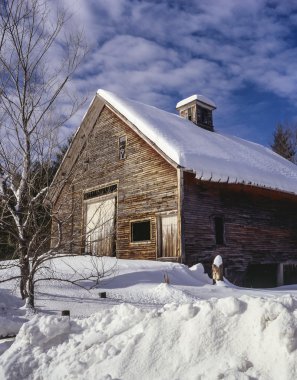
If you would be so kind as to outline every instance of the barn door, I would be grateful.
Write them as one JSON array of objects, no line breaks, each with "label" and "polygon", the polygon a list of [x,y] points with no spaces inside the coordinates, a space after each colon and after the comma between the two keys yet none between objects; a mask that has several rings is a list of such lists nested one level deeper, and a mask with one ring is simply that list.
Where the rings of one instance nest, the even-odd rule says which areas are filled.
[{"label": "barn door", "polygon": [[160,248],[162,257],[174,257],[178,256],[178,242],[177,215],[165,215],[160,217]]},{"label": "barn door", "polygon": [[93,200],[86,203],[86,242],[85,246],[86,252],[101,256],[113,256],[115,253],[115,226],[116,204],[116,197],[107,198],[102,197],[102,199]]},{"label": "barn door", "polygon": [[297,280],[297,263],[286,263],[284,264],[283,265],[283,285],[287,285],[296,284]]}]

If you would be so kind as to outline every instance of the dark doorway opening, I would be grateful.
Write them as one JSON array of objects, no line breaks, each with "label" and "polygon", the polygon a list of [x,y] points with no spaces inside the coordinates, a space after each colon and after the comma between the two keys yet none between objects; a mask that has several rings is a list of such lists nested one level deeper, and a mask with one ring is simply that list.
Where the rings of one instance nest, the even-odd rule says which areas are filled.
[{"label": "dark doorway opening", "polygon": [[286,285],[297,284],[297,263],[294,263],[290,264],[284,264],[283,267],[283,281],[284,285]]},{"label": "dark doorway opening", "polygon": [[246,274],[245,286],[255,288],[269,288],[277,286],[277,268],[278,268],[277,264],[253,264],[248,267]]}]

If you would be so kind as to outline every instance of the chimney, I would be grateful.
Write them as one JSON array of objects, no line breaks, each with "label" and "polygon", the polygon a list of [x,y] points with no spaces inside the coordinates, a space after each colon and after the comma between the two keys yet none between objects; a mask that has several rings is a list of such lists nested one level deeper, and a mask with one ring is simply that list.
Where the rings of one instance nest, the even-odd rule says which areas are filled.
[{"label": "chimney", "polygon": [[176,108],[179,112],[179,116],[186,118],[194,123],[200,127],[210,131],[214,131],[213,122],[212,111],[216,109],[216,105],[212,101],[201,95],[193,95],[177,103]]}]

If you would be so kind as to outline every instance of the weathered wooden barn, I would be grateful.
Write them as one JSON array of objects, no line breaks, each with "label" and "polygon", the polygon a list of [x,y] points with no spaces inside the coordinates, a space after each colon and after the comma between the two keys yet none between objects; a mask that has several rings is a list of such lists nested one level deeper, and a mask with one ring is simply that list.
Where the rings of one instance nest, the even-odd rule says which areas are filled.
[{"label": "weathered wooden barn", "polygon": [[53,182],[52,195],[54,216],[53,223],[52,244],[57,243],[57,225],[62,230],[61,240],[64,251],[75,253],[91,252],[102,255],[115,255],[119,258],[132,259],[173,260],[190,265],[201,262],[208,271],[213,259],[218,253],[224,258],[225,276],[235,283],[250,286],[270,286],[297,283],[297,167],[263,146],[237,138],[223,135],[214,131],[212,113],[216,105],[204,96],[196,95],[179,102],[177,106],[180,116],[124,98],[100,89],[93,100],[77,132]]}]

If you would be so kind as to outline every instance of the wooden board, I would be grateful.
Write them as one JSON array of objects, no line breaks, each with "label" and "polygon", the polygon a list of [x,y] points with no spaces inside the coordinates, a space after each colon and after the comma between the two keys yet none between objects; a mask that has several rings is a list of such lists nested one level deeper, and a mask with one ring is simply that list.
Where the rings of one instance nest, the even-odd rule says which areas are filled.
[{"label": "wooden board", "polygon": [[[105,106],[88,137],[83,148],[79,154],[71,173],[57,200],[55,207],[56,211],[60,210],[60,218],[66,220],[69,214],[69,222],[65,223],[63,234],[63,240],[65,244],[65,249],[69,248],[66,242],[71,241],[72,252],[84,252],[84,230],[83,193],[92,189],[96,189],[110,184],[117,183],[116,250],[118,258],[151,259],[156,259],[158,255],[157,250],[157,223],[160,213],[170,211],[178,211],[178,189],[177,170],[168,162],[113,112]],[[131,222],[136,219],[141,220],[149,219],[151,223],[151,240],[147,242],[131,243]],[[126,159],[119,160],[119,139],[126,135]]]}]

